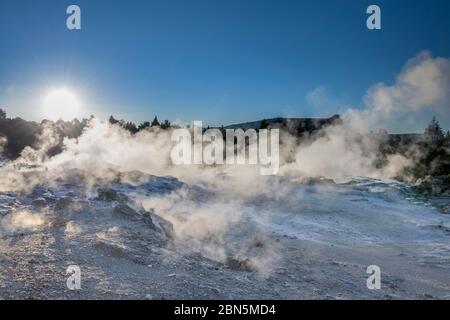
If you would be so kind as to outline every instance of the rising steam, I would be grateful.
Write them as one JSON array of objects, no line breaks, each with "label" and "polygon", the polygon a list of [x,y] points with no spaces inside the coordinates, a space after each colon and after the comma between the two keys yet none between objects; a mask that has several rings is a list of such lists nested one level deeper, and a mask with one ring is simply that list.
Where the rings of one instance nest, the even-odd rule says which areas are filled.
[{"label": "rising steam", "polygon": [[[171,130],[162,130],[155,128],[140,131],[133,135],[118,125],[112,125],[108,122],[92,119],[79,138],[63,140],[63,152],[52,157],[47,156],[49,149],[62,142],[51,123],[46,124],[40,138],[39,149],[26,148],[19,159],[0,168],[0,192],[29,192],[37,185],[45,183],[50,185],[59,178],[70,178],[76,173],[78,181],[89,187],[117,179],[117,172],[140,171],[147,174],[173,176],[190,185],[201,185],[212,193],[203,203],[192,199],[184,188],[165,196],[137,198],[146,209],[155,209],[156,213],[171,221],[179,238],[190,241],[190,245],[213,259],[226,260],[230,250],[247,257],[252,265],[259,270],[270,271],[269,264],[280,257],[275,248],[268,245],[254,253],[252,246],[244,246],[240,243],[230,243],[227,234],[231,231],[238,232],[243,210],[246,202],[261,196],[276,198],[283,195],[283,185],[273,184],[273,179],[260,177],[253,167],[215,167],[193,166],[189,167],[173,166],[170,160],[171,143]],[[400,118],[426,109],[438,111],[449,107],[450,77],[450,59],[434,58],[428,53],[424,52],[407,62],[393,85],[378,84],[368,89],[364,109],[349,108],[343,115],[343,123],[327,127],[315,136],[299,143],[295,137],[283,134],[280,152],[280,175],[291,178],[324,177],[340,182],[355,176],[386,178],[396,177],[405,167],[412,165],[412,160],[398,154],[389,156],[385,164],[380,167],[375,165],[380,144],[384,141],[382,136],[375,136],[369,132],[387,123],[393,123]],[[28,212],[16,212],[5,222],[9,227],[37,228],[45,223],[44,217]],[[67,226],[66,233],[72,235],[82,231],[76,224]],[[236,175],[239,179],[223,177],[226,172]],[[0,137],[0,153],[5,142]],[[29,170],[33,165],[39,170]],[[255,230],[255,238],[260,231]]]}]

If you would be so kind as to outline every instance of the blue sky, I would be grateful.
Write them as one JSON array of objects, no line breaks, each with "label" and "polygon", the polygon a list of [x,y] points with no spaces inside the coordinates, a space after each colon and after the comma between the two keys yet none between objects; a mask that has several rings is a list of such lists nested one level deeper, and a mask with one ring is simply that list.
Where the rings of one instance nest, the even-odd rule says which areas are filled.
[{"label": "blue sky", "polygon": [[[450,57],[450,1],[416,1],[412,0],[370,1],[345,0],[335,1],[266,1],[260,0],[156,1],[146,0],[118,1],[94,0],[64,1],[60,0],[46,1],[3,0],[0,4],[0,107],[5,108],[10,115],[38,120],[42,118],[39,102],[50,88],[64,86],[77,93],[83,103],[83,116],[93,114],[105,117],[111,114],[137,122],[153,118],[155,114],[162,119],[189,121],[194,119],[217,125],[280,116],[328,116],[341,111],[347,106],[362,108],[364,95],[369,87],[379,82],[392,83],[406,61],[422,50],[428,50],[435,56]],[[78,4],[82,11],[82,31],[66,30],[66,9],[69,4]],[[382,12],[382,30],[369,31],[366,27],[366,7],[371,4],[380,5]]]}]

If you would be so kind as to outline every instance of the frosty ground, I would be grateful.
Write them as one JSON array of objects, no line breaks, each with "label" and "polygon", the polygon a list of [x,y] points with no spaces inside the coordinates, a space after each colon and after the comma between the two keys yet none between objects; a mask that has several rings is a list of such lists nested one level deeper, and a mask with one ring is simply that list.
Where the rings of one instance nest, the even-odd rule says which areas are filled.
[{"label": "frosty ground", "polygon": [[[0,299],[332,299],[400,299],[407,298],[430,299],[450,299],[450,217],[447,213],[449,201],[441,198],[440,207],[434,207],[428,199],[420,199],[406,186],[393,180],[355,179],[343,184],[318,179],[301,181],[280,177],[260,177],[264,191],[254,191],[244,197],[239,189],[233,192],[233,182],[239,177],[222,177],[220,183],[213,184],[184,182],[172,177],[157,177],[138,172],[124,172],[108,183],[87,185],[75,173],[70,179],[64,178],[34,186],[30,192],[0,192]],[[81,270],[81,290],[70,291],[66,285],[68,265],[78,265]],[[369,290],[366,285],[368,265],[379,265],[381,273],[381,290]]]}]

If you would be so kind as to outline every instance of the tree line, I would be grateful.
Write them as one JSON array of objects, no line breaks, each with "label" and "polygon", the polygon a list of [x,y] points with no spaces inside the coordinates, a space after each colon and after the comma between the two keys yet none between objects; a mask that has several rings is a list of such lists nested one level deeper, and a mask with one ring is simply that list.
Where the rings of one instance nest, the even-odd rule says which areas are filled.
[{"label": "tree line", "polygon": [[143,122],[137,126],[136,125],[135,123],[129,121],[119,120],[116,119],[111,115],[108,122],[114,125],[119,125],[133,134],[134,134],[140,131],[153,127],[158,127],[164,130],[169,128],[171,127],[171,123],[167,120],[163,121],[165,122],[160,123],[156,115],[154,119],[152,122],[146,121]]},{"label": "tree line", "polygon": [[[48,151],[50,157],[62,151],[63,142],[64,138],[76,138],[80,136],[90,119],[85,118],[81,120],[75,119],[68,121],[59,120],[55,122],[48,120],[44,120],[40,123],[25,120],[19,117],[13,118],[8,118],[6,112],[0,108],[0,139],[0,143],[6,140],[6,145],[0,146],[0,151],[4,151],[2,155],[10,159],[15,159],[19,157],[24,148],[29,147],[38,147],[39,137],[43,134],[44,128],[50,124],[57,134],[59,141],[55,146]],[[146,121],[137,126],[133,122],[129,122],[122,120],[116,120],[112,115],[109,119],[110,124],[116,124],[133,134],[146,129],[157,127],[164,130],[173,127],[170,122],[166,120],[160,123],[156,115],[152,122]]]},{"label": "tree line", "polygon": [[[379,161],[380,167],[390,154],[401,154],[414,160],[414,166],[407,168],[403,174],[417,178],[428,176],[450,176],[450,131],[444,132],[436,118],[433,118],[419,139],[412,141],[394,141],[388,139],[379,145]],[[0,108],[0,143],[7,144],[0,146],[3,155],[10,159],[17,159],[25,147],[38,147],[39,138],[48,124],[56,131],[59,142],[48,151],[49,157],[62,151],[64,138],[76,138],[80,136],[90,119],[66,121],[59,120],[55,122],[44,120],[40,123],[24,120],[20,118],[8,118],[6,112]],[[156,115],[153,121],[145,121],[137,125],[131,121],[118,120],[110,115],[109,122],[114,125],[118,125],[133,134],[135,134],[143,130],[149,130],[156,128],[164,130],[175,127],[167,120],[160,123]],[[269,127],[269,122],[264,119],[260,125],[261,129]],[[223,125],[220,129],[224,131]]]}]

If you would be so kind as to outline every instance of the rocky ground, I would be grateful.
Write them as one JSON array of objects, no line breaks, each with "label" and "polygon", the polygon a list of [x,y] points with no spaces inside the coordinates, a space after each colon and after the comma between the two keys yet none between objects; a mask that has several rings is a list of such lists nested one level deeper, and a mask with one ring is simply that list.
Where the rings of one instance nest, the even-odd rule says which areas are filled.
[{"label": "rocky ground", "polygon": [[[137,183],[114,182],[106,185],[86,187],[76,182],[60,181],[52,186],[39,185],[29,194],[0,193],[0,299],[355,299],[400,299],[407,298],[430,299],[450,299],[450,218],[425,203],[416,203],[393,185],[365,181],[346,186],[293,184],[283,199],[260,196],[242,202],[236,207],[224,196],[220,200],[229,203],[233,211],[239,210],[241,214],[226,225],[227,229],[218,237],[213,220],[231,216],[229,212],[224,215],[214,211],[224,203],[206,207],[213,219],[204,221],[197,216],[189,215],[191,208],[186,201],[176,208],[161,205],[149,208],[153,198],[174,202],[188,198],[190,202],[208,202],[217,195],[212,191],[185,184],[173,178],[146,176]],[[367,290],[367,266],[379,265],[382,271],[382,289]],[[81,290],[69,290],[66,283],[69,276],[66,271],[69,265],[78,265],[81,271]],[[210,226],[212,233],[199,234],[197,228]]]}]

